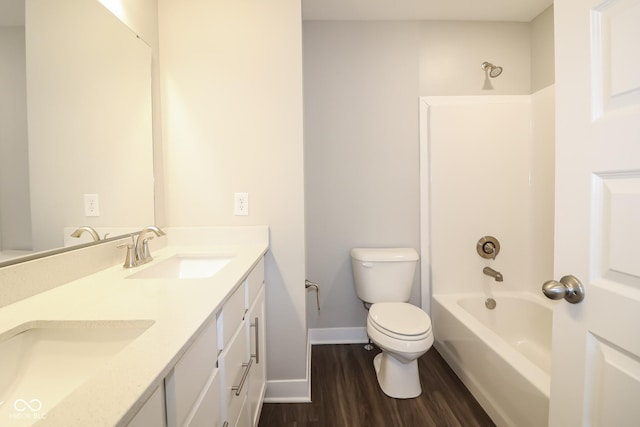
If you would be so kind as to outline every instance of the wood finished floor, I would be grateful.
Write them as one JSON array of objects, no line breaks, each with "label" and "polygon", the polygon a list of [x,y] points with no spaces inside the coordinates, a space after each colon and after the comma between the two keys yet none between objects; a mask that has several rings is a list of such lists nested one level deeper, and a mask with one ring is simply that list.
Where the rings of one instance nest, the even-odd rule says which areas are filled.
[{"label": "wood finished floor", "polygon": [[343,345],[320,345],[312,347],[312,403],[282,404],[278,403],[264,404],[258,427],[302,427],[306,426],[323,427],[410,427],[449,426],[478,427],[495,425],[477,402],[433,347],[419,359],[420,381],[424,392],[418,398],[402,400],[389,398],[379,388],[373,366],[373,358],[381,350],[366,351],[361,344]]}]

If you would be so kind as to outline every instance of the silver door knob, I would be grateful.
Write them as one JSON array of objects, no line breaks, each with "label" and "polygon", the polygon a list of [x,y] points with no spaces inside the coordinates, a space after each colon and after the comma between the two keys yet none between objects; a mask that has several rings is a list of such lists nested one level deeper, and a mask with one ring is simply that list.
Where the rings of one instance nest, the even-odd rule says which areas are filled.
[{"label": "silver door knob", "polygon": [[584,298],[584,288],[580,281],[575,276],[569,275],[561,277],[560,281],[551,280],[544,283],[542,287],[542,291],[545,296],[553,300],[558,300],[563,298],[570,303],[575,304],[581,302]]}]

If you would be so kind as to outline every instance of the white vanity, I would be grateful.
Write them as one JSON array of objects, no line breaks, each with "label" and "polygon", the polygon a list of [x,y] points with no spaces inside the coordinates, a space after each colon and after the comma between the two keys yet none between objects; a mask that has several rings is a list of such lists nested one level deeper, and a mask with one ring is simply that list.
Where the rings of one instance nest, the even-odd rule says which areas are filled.
[{"label": "white vanity", "polygon": [[[77,374],[77,381],[62,388],[55,376],[65,377],[70,369],[83,364],[64,357],[58,363],[50,357],[35,359],[28,354],[19,354],[20,345],[14,345],[14,360],[28,369],[37,359],[52,376],[39,385],[37,376],[22,388],[0,384],[0,425],[131,426],[191,426],[248,427],[257,425],[266,385],[265,299],[264,256],[268,248],[268,232],[264,226],[257,240],[249,233],[241,237],[215,233],[195,233],[188,229],[167,229],[166,247],[153,249],[153,262],[128,270],[118,265],[0,308],[0,347],[26,336],[39,346],[39,337],[62,336],[61,349],[68,345],[81,358],[100,357],[99,361]],[[12,384],[25,384],[25,377],[17,373]],[[115,348],[107,355],[101,348]]]}]

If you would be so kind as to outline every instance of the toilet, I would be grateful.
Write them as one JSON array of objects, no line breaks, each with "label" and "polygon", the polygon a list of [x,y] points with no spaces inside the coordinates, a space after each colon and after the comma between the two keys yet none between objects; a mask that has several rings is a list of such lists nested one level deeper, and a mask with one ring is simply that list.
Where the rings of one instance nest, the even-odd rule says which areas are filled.
[{"label": "toilet", "polygon": [[421,393],[417,359],[431,347],[434,340],[429,316],[421,309],[408,303],[419,256],[414,248],[354,248],[351,252],[352,264],[356,293],[369,309],[367,320],[367,331],[369,338],[383,351],[374,358],[374,366],[379,385],[384,393],[390,397],[403,399],[418,397]]}]

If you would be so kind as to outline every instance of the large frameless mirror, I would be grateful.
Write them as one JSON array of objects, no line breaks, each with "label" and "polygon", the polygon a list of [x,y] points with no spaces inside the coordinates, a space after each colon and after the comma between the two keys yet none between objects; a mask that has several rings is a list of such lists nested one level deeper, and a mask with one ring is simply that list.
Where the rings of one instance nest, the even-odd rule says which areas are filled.
[{"label": "large frameless mirror", "polygon": [[52,250],[86,244],[94,239],[88,232],[75,239],[69,235],[80,226],[90,226],[97,230],[101,239],[127,233],[154,222],[151,74],[151,49],[130,29],[96,0],[0,0],[0,267],[47,254]]}]

